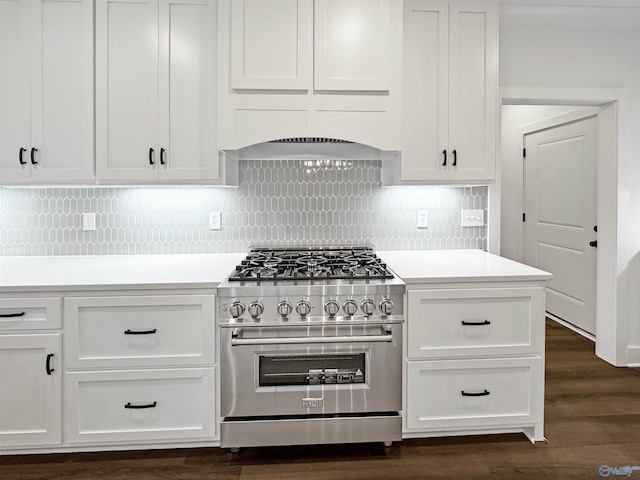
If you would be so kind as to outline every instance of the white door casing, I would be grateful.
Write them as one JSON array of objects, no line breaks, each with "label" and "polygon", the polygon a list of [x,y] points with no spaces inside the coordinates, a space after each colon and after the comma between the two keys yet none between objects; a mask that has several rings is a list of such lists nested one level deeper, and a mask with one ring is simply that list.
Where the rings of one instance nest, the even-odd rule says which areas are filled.
[{"label": "white door casing", "polygon": [[527,134],[524,138],[526,151],[525,168],[525,196],[524,257],[525,263],[553,273],[554,277],[547,285],[547,311],[552,314],[591,334],[595,334],[596,264],[596,249],[589,244],[598,237],[593,227],[597,225],[597,118],[590,117]]}]

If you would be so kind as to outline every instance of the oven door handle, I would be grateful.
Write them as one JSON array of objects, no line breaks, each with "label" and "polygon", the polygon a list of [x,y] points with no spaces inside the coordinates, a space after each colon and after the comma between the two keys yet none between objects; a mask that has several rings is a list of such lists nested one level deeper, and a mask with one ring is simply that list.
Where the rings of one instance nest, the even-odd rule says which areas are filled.
[{"label": "oven door handle", "polygon": [[333,343],[348,343],[363,342],[367,343],[374,342],[392,342],[393,339],[390,328],[382,327],[382,331],[386,332],[382,335],[368,335],[336,336],[304,337],[285,337],[253,338],[239,338],[242,332],[241,328],[236,329],[232,332],[231,343],[232,346],[254,345],[283,345],[306,344]]}]

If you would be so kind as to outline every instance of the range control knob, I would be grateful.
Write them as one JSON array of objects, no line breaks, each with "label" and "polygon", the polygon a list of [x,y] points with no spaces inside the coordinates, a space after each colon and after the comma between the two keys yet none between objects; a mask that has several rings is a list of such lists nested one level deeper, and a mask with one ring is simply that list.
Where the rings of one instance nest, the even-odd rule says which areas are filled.
[{"label": "range control knob", "polygon": [[357,312],[358,308],[357,303],[353,300],[347,300],[343,303],[342,307],[347,316],[352,316]]},{"label": "range control knob", "polygon": [[392,300],[386,299],[382,301],[381,301],[379,305],[379,307],[383,315],[391,315],[394,309],[394,304]]},{"label": "range control knob", "polygon": [[296,305],[296,312],[303,317],[306,317],[311,311],[311,303],[305,300],[300,300]]},{"label": "range control knob", "polygon": [[339,311],[339,305],[337,301],[333,300],[329,300],[329,301],[325,303],[324,308],[325,312],[331,317],[334,317]]},{"label": "range control knob", "polygon": [[286,318],[292,312],[293,308],[292,304],[288,301],[285,300],[278,303],[277,308],[277,313],[283,317],[284,318]]},{"label": "range control knob", "polygon": [[248,312],[251,317],[255,319],[259,317],[264,312],[264,308],[263,304],[257,301],[253,301],[249,306],[248,308]]},{"label": "range control knob", "polygon": [[229,312],[233,318],[237,318],[241,316],[245,311],[245,305],[240,301],[234,301],[230,306],[229,308]]},{"label": "range control knob", "polygon": [[361,308],[365,316],[371,316],[376,310],[376,306],[373,300],[369,299],[365,299],[361,304]]}]

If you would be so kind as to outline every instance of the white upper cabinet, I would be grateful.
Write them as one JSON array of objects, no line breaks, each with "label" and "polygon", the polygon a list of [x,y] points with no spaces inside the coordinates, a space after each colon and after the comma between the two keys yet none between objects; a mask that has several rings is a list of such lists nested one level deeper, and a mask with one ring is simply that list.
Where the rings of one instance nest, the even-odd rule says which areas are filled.
[{"label": "white upper cabinet", "polygon": [[389,0],[242,0],[232,0],[231,5],[231,89],[354,91],[389,90],[389,55],[390,11]]},{"label": "white upper cabinet", "polygon": [[215,102],[216,88],[216,44],[217,2],[213,0],[98,0],[96,9],[96,120],[97,172],[99,181],[215,180],[219,175],[219,163],[216,142]]},{"label": "white upper cabinet", "polygon": [[94,180],[93,118],[93,4],[91,0],[0,0],[0,183],[33,183]]},{"label": "white upper cabinet", "polygon": [[312,0],[232,0],[231,8],[231,89],[298,90],[309,90],[312,52]]},{"label": "white upper cabinet", "polygon": [[315,90],[336,91],[382,91],[389,90],[390,5],[388,0],[314,0],[314,86]]},{"label": "white upper cabinet", "polygon": [[362,143],[384,150],[398,150],[400,145],[402,18],[402,0],[220,0],[219,118],[219,148],[233,150],[271,140],[296,137],[326,137]]},{"label": "white upper cabinet", "polygon": [[495,178],[497,111],[498,107],[497,90],[498,47],[497,40],[497,1],[490,0],[406,0],[404,4],[403,93],[402,149],[401,160],[384,166],[383,183],[435,183],[445,181],[487,183]]}]

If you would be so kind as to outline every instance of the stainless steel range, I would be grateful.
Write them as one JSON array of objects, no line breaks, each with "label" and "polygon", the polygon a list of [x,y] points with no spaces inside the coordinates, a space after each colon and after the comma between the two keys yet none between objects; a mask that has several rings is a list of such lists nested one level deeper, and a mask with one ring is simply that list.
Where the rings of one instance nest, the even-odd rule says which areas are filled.
[{"label": "stainless steel range", "polygon": [[221,446],[235,448],[251,446],[365,442],[383,442],[387,445],[401,438],[402,339],[404,283],[367,247],[334,247],[328,248],[278,249],[252,249],[246,258],[218,288],[217,318],[220,329],[221,365]]}]

